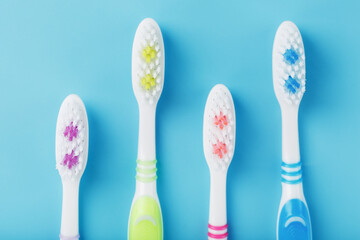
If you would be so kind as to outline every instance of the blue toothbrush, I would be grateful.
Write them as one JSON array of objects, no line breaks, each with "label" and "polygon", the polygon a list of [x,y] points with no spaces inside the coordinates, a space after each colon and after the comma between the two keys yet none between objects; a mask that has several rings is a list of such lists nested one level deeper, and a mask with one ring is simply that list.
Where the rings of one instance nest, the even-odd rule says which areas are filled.
[{"label": "blue toothbrush", "polygon": [[277,240],[308,240],[312,239],[312,235],[310,217],[307,204],[303,193],[302,172],[299,149],[298,126],[298,111],[300,102],[305,91],[305,56],[303,42],[299,31],[295,24],[289,21],[286,21],[281,24],[276,33],[273,49],[273,83],[275,93],[281,108],[282,118],[282,163],[281,167],[282,195],[279,209],[277,225]]}]

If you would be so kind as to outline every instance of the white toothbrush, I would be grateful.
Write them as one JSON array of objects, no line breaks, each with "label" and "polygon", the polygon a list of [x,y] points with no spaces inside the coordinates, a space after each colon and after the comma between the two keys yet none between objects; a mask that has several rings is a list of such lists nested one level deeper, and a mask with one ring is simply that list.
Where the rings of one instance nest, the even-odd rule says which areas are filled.
[{"label": "white toothbrush", "polygon": [[157,171],[156,166],[155,131],[155,120],[156,106],[163,88],[165,60],[164,57],[164,46],[161,31],[157,23],[153,19],[147,18],[140,23],[136,32],[133,45],[132,60],[132,80],[133,90],[139,105],[139,130],[138,151],[136,183],[136,189],[130,213],[128,231],[128,239],[133,240],[143,240],[148,239],[155,240],[159,240],[163,239],[163,227],[161,210],[156,188]]},{"label": "white toothbrush", "polygon": [[298,113],[299,105],[305,91],[305,56],[303,42],[299,31],[295,24],[289,21],[285,21],[279,27],[275,37],[273,49],[273,82],[275,93],[281,108],[282,118],[282,164],[281,168],[282,184],[282,196],[279,209],[277,227],[277,239],[300,239],[298,240],[312,239],[310,216],[303,192],[302,174],[299,147],[298,128]]},{"label": "white toothbrush", "polygon": [[210,204],[208,230],[208,239],[227,239],[228,234],[227,229],[226,194],[226,185],[227,171],[230,163],[233,157],[235,145],[235,135],[236,131],[235,110],[233,100],[229,90],[223,85],[219,84],[214,86],[209,94],[205,107],[203,131],[203,145],[205,157],[210,170],[211,183],[210,184]]},{"label": "white toothbrush", "polygon": [[78,207],[79,183],[86,166],[88,154],[88,120],[84,104],[77,95],[69,95],[63,102],[59,111],[56,130],[56,166],[61,176],[63,187],[63,194],[60,240],[79,240]]}]

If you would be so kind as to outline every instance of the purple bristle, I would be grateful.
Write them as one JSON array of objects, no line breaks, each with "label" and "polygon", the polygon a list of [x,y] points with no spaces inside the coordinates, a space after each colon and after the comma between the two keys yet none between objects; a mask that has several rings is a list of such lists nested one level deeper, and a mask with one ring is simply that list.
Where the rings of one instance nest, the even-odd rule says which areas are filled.
[{"label": "purple bristle", "polygon": [[67,137],[68,137],[69,141],[72,141],[74,137],[75,138],[76,138],[78,133],[78,126],[73,127],[73,122],[71,122],[66,128],[64,132],[64,136]]},{"label": "purple bristle", "polygon": [[71,154],[66,154],[64,158],[63,165],[68,166],[69,170],[70,169],[74,166],[78,164],[78,160],[79,156],[74,156],[74,150],[72,150]]}]

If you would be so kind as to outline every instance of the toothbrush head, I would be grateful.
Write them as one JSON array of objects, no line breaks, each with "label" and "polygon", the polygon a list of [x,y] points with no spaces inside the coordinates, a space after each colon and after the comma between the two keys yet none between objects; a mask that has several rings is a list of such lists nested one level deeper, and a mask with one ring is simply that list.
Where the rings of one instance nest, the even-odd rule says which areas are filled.
[{"label": "toothbrush head", "polygon": [[164,52],[164,46],[161,31],[157,23],[152,18],[145,18],[139,25],[136,32],[133,45],[132,56],[132,80],[133,90],[139,104],[147,104],[155,106],[162,92],[164,80],[164,69],[165,65]]},{"label": "toothbrush head", "polygon": [[85,107],[81,99],[76,95],[73,94],[66,97],[60,108],[57,121],[56,134],[56,166],[62,179],[80,180],[86,166],[88,153],[88,121]]},{"label": "toothbrush head", "polygon": [[275,93],[280,104],[280,105],[284,104],[296,106],[298,107],[305,91],[305,55],[303,41],[300,32],[294,23],[285,20],[279,27],[276,33],[273,48],[273,57],[272,61],[273,65],[273,82]]},{"label": "toothbrush head", "polygon": [[204,115],[203,134],[203,144],[204,152],[209,168],[218,171],[226,171],[233,157],[235,145],[235,135],[236,131],[235,118],[235,110],[233,100],[230,92],[227,87],[221,84],[218,84],[212,88],[207,99]]}]

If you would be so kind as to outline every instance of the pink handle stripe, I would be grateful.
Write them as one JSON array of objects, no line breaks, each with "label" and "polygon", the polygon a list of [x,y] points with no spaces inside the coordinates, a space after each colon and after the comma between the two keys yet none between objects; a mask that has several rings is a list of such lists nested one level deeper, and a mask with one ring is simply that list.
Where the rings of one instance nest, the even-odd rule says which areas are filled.
[{"label": "pink handle stripe", "polygon": [[222,239],[227,237],[228,235],[228,233],[227,232],[223,234],[213,234],[209,232],[208,231],[208,236],[215,239]]},{"label": "pink handle stripe", "polygon": [[218,231],[225,230],[228,228],[228,225],[226,224],[222,226],[214,226],[210,224],[208,224],[208,228],[210,228],[210,229]]},{"label": "pink handle stripe", "polygon": [[[222,226],[214,226],[210,224],[208,224],[208,228],[211,230],[217,231],[221,231],[223,233],[213,233],[209,231],[208,232],[208,237],[215,239],[222,239],[227,238],[228,234],[227,230],[228,226],[227,224],[226,224]],[[225,234],[224,232],[225,230]]]}]

